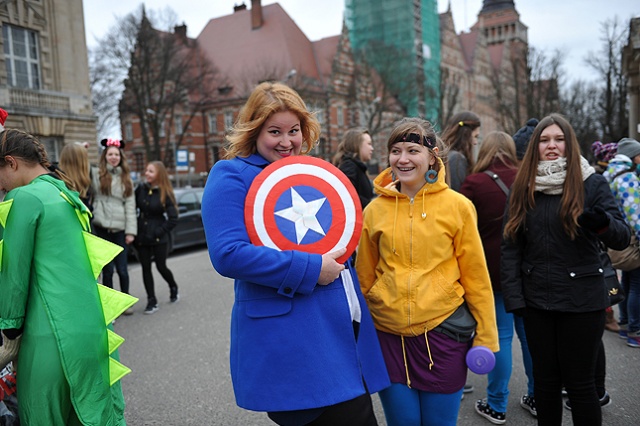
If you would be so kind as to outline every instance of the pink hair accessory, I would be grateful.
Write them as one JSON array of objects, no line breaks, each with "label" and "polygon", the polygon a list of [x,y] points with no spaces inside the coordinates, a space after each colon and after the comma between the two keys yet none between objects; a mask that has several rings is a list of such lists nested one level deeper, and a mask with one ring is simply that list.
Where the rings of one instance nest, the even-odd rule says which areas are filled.
[{"label": "pink hair accessory", "polygon": [[120,140],[114,139],[108,138],[106,144],[107,147],[114,146],[120,148],[121,145]]}]

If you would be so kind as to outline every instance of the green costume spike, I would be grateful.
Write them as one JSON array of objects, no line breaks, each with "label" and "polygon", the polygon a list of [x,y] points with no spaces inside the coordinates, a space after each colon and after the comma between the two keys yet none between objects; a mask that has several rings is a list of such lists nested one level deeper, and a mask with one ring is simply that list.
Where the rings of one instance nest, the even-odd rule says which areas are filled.
[{"label": "green costume spike", "polygon": [[138,300],[138,299],[132,296],[107,287],[100,284],[98,284],[98,289],[103,308],[105,324],[110,324],[127,309],[133,306]]},{"label": "green costume spike", "polygon": [[123,377],[128,374],[132,371],[130,369],[119,362],[112,358],[109,358],[110,383],[111,387]]},{"label": "green costume spike", "polygon": [[125,426],[123,398],[119,380],[131,370],[120,363],[117,347],[125,340],[112,331],[112,320],[136,302],[136,298],[99,285],[96,280],[100,270],[120,252],[121,248],[89,234],[89,212],[76,193],[67,189],[63,182],[48,175],[40,175],[29,184],[10,191],[0,206],[1,241],[0,246],[0,329],[25,327],[17,363],[22,366],[16,380],[20,395],[20,423],[38,425],[68,424],[74,413],[77,418],[74,424],[113,426]]},{"label": "green costume spike", "polygon": [[114,332],[110,330],[106,330],[108,331],[108,338],[109,354],[111,354],[126,340]]},{"label": "green costume spike", "polygon": [[0,203],[0,226],[5,227],[6,227],[6,221],[13,202],[13,200],[7,200],[9,201],[4,201]]},{"label": "green costume spike", "polygon": [[120,246],[100,238],[88,232],[84,231],[83,232],[84,241],[91,265],[95,280],[97,279],[104,266],[108,264],[112,260],[124,249]]}]

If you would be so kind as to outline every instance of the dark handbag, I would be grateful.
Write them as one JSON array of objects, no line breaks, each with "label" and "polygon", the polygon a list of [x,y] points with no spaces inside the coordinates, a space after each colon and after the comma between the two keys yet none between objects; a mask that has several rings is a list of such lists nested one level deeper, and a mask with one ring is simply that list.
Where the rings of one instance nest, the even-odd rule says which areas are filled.
[{"label": "dark handbag", "polygon": [[449,317],[438,326],[434,328],[434,331],[444,334],[458,342],[464,343],[470,341],[475,335],[477,323],[469,309],[466,302],[463,302]]},{"label": "dark handbag", "polygon": [[600,253],[602,268],[603,266],[603,273],[605,281],[605,287],[609,300],[609,305],[612,306],[621,302],[625,299],[626,295],[618,279],[617,273],[615,269],[612,265],[612,261],[606,251],[601,251]]}]

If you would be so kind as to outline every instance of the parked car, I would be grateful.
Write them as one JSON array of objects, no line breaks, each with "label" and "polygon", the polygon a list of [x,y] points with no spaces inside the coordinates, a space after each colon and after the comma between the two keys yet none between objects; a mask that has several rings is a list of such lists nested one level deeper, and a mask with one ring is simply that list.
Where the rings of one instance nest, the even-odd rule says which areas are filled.
[{"label": "parked car", "polygon": [[201,215],[201,205],[204,188],[176,188],[174,191],[179,212],[179,217],[177,226],[172,230],[169,245],[169,252],[178,249],[206,243],[204,228]]}]

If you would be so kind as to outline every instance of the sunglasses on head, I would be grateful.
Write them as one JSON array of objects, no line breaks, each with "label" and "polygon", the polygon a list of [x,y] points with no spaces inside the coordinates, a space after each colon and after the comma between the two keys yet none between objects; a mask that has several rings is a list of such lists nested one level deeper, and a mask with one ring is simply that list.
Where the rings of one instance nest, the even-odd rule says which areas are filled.
[{"label": "sunglasses on head", "polygon": [[425,146],[430,149],[434,149],[436,147],[436,143],[435,138],[430,137],[426,136],[422,136],[416,133],[407,133],[398,137],[393,143],[402,142],[410,142],[424,145]]}]

